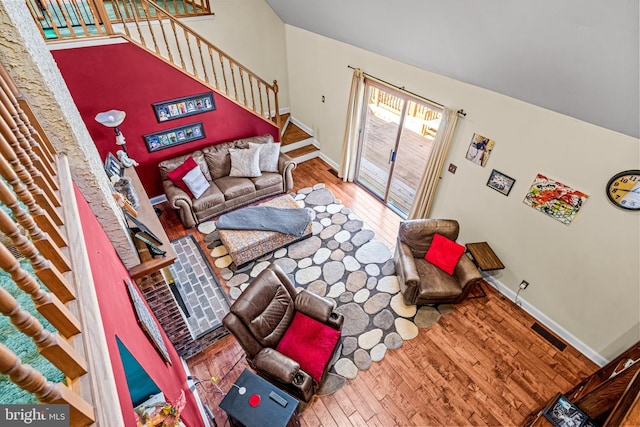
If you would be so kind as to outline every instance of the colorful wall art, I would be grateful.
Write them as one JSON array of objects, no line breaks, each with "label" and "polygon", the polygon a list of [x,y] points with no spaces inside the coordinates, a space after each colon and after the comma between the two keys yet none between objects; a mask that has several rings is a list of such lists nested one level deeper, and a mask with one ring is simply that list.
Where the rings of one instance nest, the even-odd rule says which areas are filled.
[{"label": "colorful wall art", "polygon": [[486,165],[490,155],[495,143],[494,140],[485,137],[476,133],[474,133],[468,149],[468,151],[465,157],[469,160],[475,163],[484,167]]},{"label": "colorful wall art", "polygon": [[573,189],[563,184],[548,178],[543,175],[538,174],[528,192],[525,196],[524,203],[540,211],[565,224],[569,225],[577,213],[588,197],[588,195]]}]

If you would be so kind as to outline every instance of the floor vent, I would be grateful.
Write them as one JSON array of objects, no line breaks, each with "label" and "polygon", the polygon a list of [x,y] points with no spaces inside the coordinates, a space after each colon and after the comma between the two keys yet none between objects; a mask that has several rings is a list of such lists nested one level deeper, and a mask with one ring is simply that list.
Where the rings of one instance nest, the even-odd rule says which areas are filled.
[{"label": "floor vent", "polygon": [[336,169],[332,168],[328,169],[328,171],[333,175],[337,177],[338,177],[338,171]]},{"label": "floor vent", "polygon": [[559,339],[536,322],[530,328],[536,332],[559,350],[562,351],[566,348],[567,345]]}]

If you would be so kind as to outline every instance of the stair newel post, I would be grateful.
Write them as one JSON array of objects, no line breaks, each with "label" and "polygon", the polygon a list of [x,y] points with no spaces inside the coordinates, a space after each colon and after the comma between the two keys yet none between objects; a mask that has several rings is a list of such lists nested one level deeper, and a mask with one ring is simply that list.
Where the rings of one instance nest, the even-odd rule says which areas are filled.
[{"label": "stair newel post", "polygon": [[280,137],[282,136],[281,119],[279,112],[279,108],[278,95],[279,88],[276,80],[273,81],[274,101],[275,113],[276,121],[276,125],[279,130]]}]

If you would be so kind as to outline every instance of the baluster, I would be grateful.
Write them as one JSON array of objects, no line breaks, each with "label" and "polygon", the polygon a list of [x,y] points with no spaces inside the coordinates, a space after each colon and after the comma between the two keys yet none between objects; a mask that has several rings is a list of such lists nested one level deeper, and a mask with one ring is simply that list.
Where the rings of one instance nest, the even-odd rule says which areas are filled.
[{"label": "baluster", "polygon": [[[37,247],[26,237],[21,232],[19,228],[13,220],[2,210],[0,210],[0,230],[11,239],[12,242],[19,252],[29,260],[38,278],[64,303],[76,298],[72,288],[67,282],[57,268],[54,266],[38,252]],[[9,189],[2,183],[6,192]],[[23,213],[28,216],[26,212]]]},{"label": "baluster", "polygon": [[240,76],[241,86],[243,98],[243,105],[248,106],[247,103],[247,93],[245,85],[245,80],[244,71],[242,67],[238,67]]},{"label": "baluster", "polygon": [[254,87],[253,76],[249,72],[248,76],[249,84],[250,89],[252,110],[257,113],[258,112],[255,98]]},{"label": "baluster", "polygon": [[234,95],[236,102],[239,102],[237,87],[235,73],[235,63],[230,60],[228,60],[231,73],[231,78],[233,85]]},{"label": "baluster", "polygon": [[274,103],[276,121],[276,125],[280,131],[278,132],[282,132],[281,121],[281,117],[279,113],[278,93],[279,89],[277,82],[277,80],[273,80]]},{"label": "baluster", "polygon": [[220,88],[216,70],[213,52],[213,48],[209,44],[208,46],[208,53],[211,60],[212,67],[212,71],[214,78],[214,80],[215,88],[219,90]]},{"label": "baluster", "polygon": [[[0,131],[0,154],[11,166],[15,175],[24,185],[33,198],[47,213],[51,218],[55,224],[59,226],[63,224],[62,219],[57,210],[38,186],[36,186],[30,174],[25,168],[3,135],[4,131]],[[0,130],[4,129],[3,122],[0,120]],[[12,186],[15,184],[11,182]]]},{"label": "baluster", "polygon": [[[3,202],[14,212],[14,216],[24,228],[29,231],[32,240],[36,246],[44,256],[52,261],[61,272],[70,271],[69,263],[57,248],[68,246],[65,239],[58,228],[53,222],[45,210],[40,207],[25,186],[19,179],[11,167],[4,158],[0,155],[0,175],[11,185],[16,196],[9,190],[4,183],[0,182],[0,193],[5,192],[9,194],[2,194]],[[39,245],[44,239],[37,239],[43,235],[25,220],[22,219],[27,215],[20,215],[19,209],[11,207],[13,205],[19,207],[16,197],[27,207],[33,220],[51,239],[57,247],[50,245],[52,250],[46,250],[48,245]],[[49,241],[45,237],[44,241]]]},{"label": "baluster", "polygon": [[71,425],[76,426],[83,426],[93,424],[95,420],[94,411],[91,405],[84,400],[77,394],[63,384],[56,384],[49,381],[39,372],[27,364],[23,364],[19,358],[7,347],[0,342],[0,373],[7,375],[12,382],[22,389],[34,394],[39,401],[43,403],[56,404],[70,404],[70,411]]},{"label": "baluster", "polygon": [[162,32],[163,37],[165,45],[167,49],[169,60],[172,63],[174,63],[173,56],[167,37],[167,33],[165,30],[164,25],[162,25],[162,17],[160,12],[158,11],[159,14],[158,17],[160,21],[160,25],[159,26]]},{"label": "baluster", "polygon": [[184,70],[186,71],[186,63],[184,59],[182,51],[181,44],[178,39],[177,34],[175,22],[174,20],[170,20],[171,29],[173,34],[175,37],[176,41],[176,45],[178,52],[180,60],[180,67]]},{"label": "baluster", "polygon": [[[265,113],[264,109],[263,100],[262,90],[261,88],[263,84],[259,79],[257,82],[258,96],[259,96],[260,108],[260,112],[261,116],[265,117]],[[265,86],[265,91],[268,98],[268,87]],[[270,116],[270,112],[269,114],[266,116]]]},{"label": "baluster", "polygon": [[[45,178],[44,174],[48,175],[47,168],[43,167],[41,160],[31,148],[30,143],[22,132],[19,130],[18,125],[7,108],[7,105],[10,105],[6,97],[6,93],[0,90],[0,115],[4,120],[0,120],[0,131],[11,146],[18,159],[31,176],[35,183],[44,193],[54,206],[58,207],[61,206],[60,200],[53,189],[50,184],[53,180],[51,177]],[[15,117],[19,120],[16,112]],[[39,165],[38,169],[34,165]]]},{"label": "baluster", "polygon": [[[151,36],[153,42],[153,46],[156,54],[161,57],[161,54],[159,50],[159,46],[157,43],[153,29],[151,19],[150,20],[149,6],[148,2],[144,1],[141,2],[141,3],[145,16]],[[162,25],[160,22],[160,26]]]},{"label": "baluster", "polygon": [[[77,38],[77,37],[73,28],[72,22],[70,20],[68,15],[68,11],[66,9],[64,3],[59,0],[55,0],[55,5],[56,5],[62,14],[65,22],[66,23],[66,27],[69,32],[69,36],[72,38]],[[54,1],[51,1],[53,5]]]},{"label": "baluster", "polygon": [[229,96],[229,92],[230,93],[225,70],[223,53],[219,52],[219,56],[220,60],[221,70],[223,78],[224,88],[223,93]]},{"label": "baluster", "polygon": [[0,313],[10,318],[12,324],[21,332],[30,337],[37,347],[39,353],[46,358],[63,373],[73,379],[75,379],[87,372],[86,367],[86,363],[76,350],[56,333],[53,333],[43,328],[41,323],[31,314],[22,308],[13,296],[1,286],[0,288]]},{"label": "baluster", "polygon": [[200,62],[202,67],[203,72],[205,81],[208,86],[212,86],[211,85],[207,71],[203,54],[202,50],[202,46],[201,39],[197,36],[196,41],[196,42],[200,58]]},{"label": "baluster", "polygon": [[[80,323],[75,317],[62,303],[56,296],[43,290],[37,282],[27,271],[22,268],[17,260],[4,245],[0,245],[0,268],[9,273],[12,279],[20,289],[29,295],[33,301],[37,310],[56,328],[61,335],[67,338],[80,333]],[[4,217],[8,217],[3,213]]]},{"label": "baluster", "polygon": [[[18,99],[21,95],[19,90],[15,85],[4,67],[0,63],[0,85],[10,99],[10,103],[13,107],[13,110],[8,104],[7,107],[12,115],[16,112],[15,120],[19,125],[20,129],[30,142],[39,157],[45,160],[43,163],[51,175],[56,175],[56,172],[52,165],[54,161],[54,156],[55,150],[40,127],[39,130],[42,134],[41,136],[33,126],[40,126],[32,112],[28,103],[23,99]],[[58,191],[58,187],[54,180],[51,184],[54,189]]]}]

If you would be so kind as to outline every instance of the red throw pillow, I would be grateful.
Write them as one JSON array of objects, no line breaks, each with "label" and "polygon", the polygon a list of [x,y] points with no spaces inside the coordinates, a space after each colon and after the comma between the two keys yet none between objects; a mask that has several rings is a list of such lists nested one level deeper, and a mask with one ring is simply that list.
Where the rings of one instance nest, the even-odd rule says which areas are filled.
[{"label": "red throw pillow", "polygon": [[465,247],[439,234],[435,234],[431,244],[425,256],[425,260],[438,267],[452,276],[458,261],[465,251]]},{"label": "red throw pillow", "polygon": [[331,357],[338,341],[341,335],[341,332],[330,327],[297,311],[289,327],[280,341],[276,349],[280,353],[298,362],[302,370],[309,374],[317,383],[321,380],[323,372]]},{"label": "red throw pillow", "polygon": [[183,178],[187,173],[193,169],[198,166],[194,159],[190,156],[179,166],[171,172],[167,173],[167,177],[178,187],[184,191],[188,194],[190,198],[194,198],[192,193],[184,182]]}]

